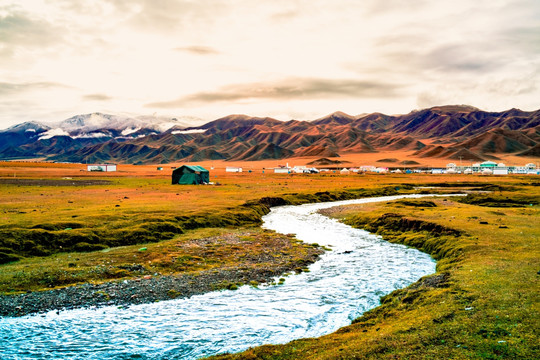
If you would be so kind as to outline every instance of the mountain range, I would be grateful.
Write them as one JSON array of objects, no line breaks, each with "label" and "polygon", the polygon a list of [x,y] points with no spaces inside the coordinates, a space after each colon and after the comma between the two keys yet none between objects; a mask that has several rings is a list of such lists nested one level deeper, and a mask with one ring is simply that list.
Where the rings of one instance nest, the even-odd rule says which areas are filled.
[{"label": "mountain range", "polygon": [[339,112],[311,121],[281,121],[271,118],[252,117],[245,115],[231,115],[195,127],[177,119],[146,117],[130,118],[98,113],[79,115],[54,124],[27,122],[0,131],[0,160],[37,158],[65,162],[107,162],[141,164],[224,159],[248,161],[297,157],[338,157],[345,154],[382,152],[393,150],[405,150],[417,157],[426,158],[431,157],[477,161],[498,159],[500,155],[509,154],[530,157],[540,157],[540,110],[529,112],[513,109],[502,112],[486,112],[471,106],[451,105],[413,111],[406,115],[365,114],[354,116]]}]

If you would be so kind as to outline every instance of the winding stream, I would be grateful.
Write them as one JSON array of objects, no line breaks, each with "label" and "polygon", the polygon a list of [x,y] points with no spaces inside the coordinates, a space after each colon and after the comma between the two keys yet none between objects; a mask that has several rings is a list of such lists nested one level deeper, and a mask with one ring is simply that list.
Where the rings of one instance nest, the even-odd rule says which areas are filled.
[{"label": "winding stream", "polygon": [[257,345],[285,343],[297,338],[316,337],[330,333],[348,324],[364,312],[378,305],[380,296],[413,283],[421,277],[435,271],[435,263],[428,255],[414,249],[384,241],[380,237],[345,225],[316,213],[317,210],[339,205],[386,201],[407,197],[419,197],[423,195],[406,195],[273,208],[264,218],[264,227],[283,233],[293,233],[301,240],[331,247],[332,251],[325,253],[318,262],[310,266],[310,272],[287,277],[284,284],[255,287],[244,286],[235,291],[219,291],[184,299],[178,299],[120,309],[115,307],[63,311],[15,318],[0,318],[0,359],[193,359],[225,352],[238,352]]}]

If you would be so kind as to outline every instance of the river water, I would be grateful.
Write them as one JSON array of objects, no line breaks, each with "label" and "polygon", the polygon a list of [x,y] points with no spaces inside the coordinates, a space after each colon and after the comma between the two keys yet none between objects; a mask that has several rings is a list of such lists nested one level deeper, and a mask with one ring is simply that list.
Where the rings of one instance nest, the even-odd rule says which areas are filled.
[{"label": "river water", "polygon": [[319,261],[309,267],[310,272],[289,276],[283,284],[254,287],[244,286],[235,291],[219,291],[184,299],[178,299],[123,308],[109,307],[63,311],[15,318],[0,318],[0,359],[193,359],[225,352],[238,352],[257,345],[286,343],[294,339],[319,336],[330,333],[348,324],[367,310],[377,306],[380,297],[396,289],[406,287],[423,276],[435,272],[435,263],[428,255],[414,249],[384,241],[380,237],[348,226],[316,213],[317,210],[334,206],[392,200],[405,197],[419,197],[423,195],[410,195],[373,198],[273,208],[264,218],[264,227],[285,234],[292,233],[305,242],[328,246],[333,250],[324,254]]}]

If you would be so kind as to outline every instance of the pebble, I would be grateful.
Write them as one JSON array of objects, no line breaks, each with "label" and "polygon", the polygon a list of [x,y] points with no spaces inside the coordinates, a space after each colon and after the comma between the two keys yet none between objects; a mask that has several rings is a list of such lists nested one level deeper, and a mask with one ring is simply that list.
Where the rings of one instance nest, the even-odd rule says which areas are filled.
[{"label": "pebble", "polygon": [[[215,271],[215,270],[204,271],[195,276],[186,274],[180,275],[160,276],[144,275],[144,281],[140,278],[96,284],[84,284],[45,291],[38,291],[15,295],[0,295],[0,316],[16,317],[36,313],[42,313],[54,310],[59,310],[106,306],[106,305],[123,306],[153,302],[171,299],[170,294],[171,289],[182,296],[179,297],[185,298],[215,290],[216,286],[225,282],[235,283],[239,282],[248,283],[252,280],[256,280],[261,283],[266,282],[271,282],[275,277],[294,270],[297,265],[290,263],[286,265],[278,265],[274,267],[264,267],[241,270],[236,269]],[[319,255],[314,255],[309,262],[314,262]]]}]

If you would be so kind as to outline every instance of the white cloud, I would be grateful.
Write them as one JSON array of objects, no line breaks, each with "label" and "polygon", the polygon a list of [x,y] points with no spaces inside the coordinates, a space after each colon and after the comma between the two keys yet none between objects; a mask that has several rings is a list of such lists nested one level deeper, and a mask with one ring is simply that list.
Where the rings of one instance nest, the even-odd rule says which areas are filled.
[{"label": "white cloud", "polygon": [[202,133],[206,132],[206,129],[194,129],[190,130],[179,130],[173,131],[170,133],[174,135],[181,134],[193,134]]},{"label": "white cloud", "polygon": [[[60,120],[76,114],[96,112],[113,113],[147,113],[149,104],[162,115],[199,117],[210,120],[232,113],[245,113],[293,118],[317,117],[338,110],[356,113],[379,111],[388,113],[407,112],[423,103],[457,100],[490,110],[502,110],[509,102],[526,110],[537,108],[540,89],[519,82],[540,83],[540,74],[530,70],[540,68],[540,3],[536,0],[458,0],[451,2],[424,0],[338,0],[331,2],[320,0],[259,1],[243,0],[190,1],[186,0],[97,0],[89,3],[72,0],[45,2],[38,0],[8,1],[0,7],[0,128],[26,120]],[[292,87],[290,79],[304,79],[300,87]],[[346,92],[341,85],[355,84]],[[367,84],[376,92],[364,91]]]},{"label": "white cloud", "polygon": [[43,133],[39,138],[40,140],[49,139],[55,136],[69,136],[69,134],[67,132],[60,128],[54,128]]}]

